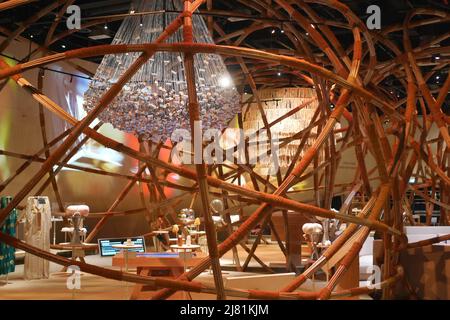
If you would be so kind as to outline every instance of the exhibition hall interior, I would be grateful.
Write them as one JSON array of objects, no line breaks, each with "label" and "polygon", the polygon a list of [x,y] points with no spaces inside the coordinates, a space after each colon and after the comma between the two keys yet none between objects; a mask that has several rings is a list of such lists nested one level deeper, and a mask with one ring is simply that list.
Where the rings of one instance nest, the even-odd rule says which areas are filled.
[{"label": "exhibition hall interior", "polygon": [[0,0],[0,300],[450,300],[450,76],[450,7],[447,0],[78,0]]}]

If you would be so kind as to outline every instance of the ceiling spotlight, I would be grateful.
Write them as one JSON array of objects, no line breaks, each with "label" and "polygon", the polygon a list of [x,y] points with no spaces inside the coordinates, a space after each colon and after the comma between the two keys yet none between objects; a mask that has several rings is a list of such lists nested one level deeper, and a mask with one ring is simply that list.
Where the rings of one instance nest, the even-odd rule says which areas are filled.
[{"label": "ceiling spotlight", "polygon": [[66,45],[65,46],[64,44],[60,46],[64,49],[66,48]]},{"label": "ceiling spotlight", "polygon": [[440,78],[439,74],[438,76],[437,74],[436,79],[439,80]]},{"label": "ceiling spotlight", "polygon": [[310,33],[306,32],[306,36],[309,36],[309,34]]},{"label": "ceiling spotlight", "polygon": [[130,12],[130,14],[134,14],[135,12],[135,10],[131,9]]},{"label": "ceiling spotlight", "polygon": [[281,76],[281,72],[278,72],[277,75],[280,76]]},{"label": "ceiling spotlight", "polygon": [[276,30],[274,29],[272,29],[271,33],[274,34],[275,34]]},{"label": "ceiling spotlight", "polygon": [[106,23],[104,26],[104,29],[108,29],[108,27]]},{"label": "ceiling spotlight", "polygon": [[219,83],[221,87],[226,88],[230,87],[232,85],[232,81],[230,77],[228,76],[224,76],[219,79]]},{"label": "ceiling spotlight", "polygon": [[30,35],[30,38],[34,38],[34,36],[32,35]]}]

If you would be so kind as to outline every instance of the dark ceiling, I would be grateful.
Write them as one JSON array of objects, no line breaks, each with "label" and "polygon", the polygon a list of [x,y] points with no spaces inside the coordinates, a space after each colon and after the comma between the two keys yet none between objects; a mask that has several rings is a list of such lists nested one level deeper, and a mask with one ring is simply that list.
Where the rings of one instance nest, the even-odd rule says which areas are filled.
[{"label": "dark ceiling", "polygon": [[[423,7],[444,10],[450,10],[446,0],[377,0],[344,0],[340,2],[347,4],[361,19],[369,15],[364,12],[369,5],[376,4],[380,6],[382,14],[382,23],[383,27],[403,22],[406,13],[413,8]],[[274,19],[269,16],[264,16],[249,6],[245,5],[246,1],[232,0],[212,0],[214,11],[219,13],[214,14],[214,21],[219,24],[227,34],[248,26],[256,20],[272,22],[276,25],[282,26],[283,21]],[[94,45],[110,43],[115,32],[121,24],[121,19],[107,23],[108,30],[104,30],[104,24],[93,26],[72,34],[49,46],[54,51],[61,51]],[[82,14],[82,23],[105,17],[129,13],[131,0],[102,0],[98,1],[86,0],[78,0],[73,3],[80,6]],[[33,2],[0,13],[0,25],[8,30],[13,31],[24,21],[28,19],[41,9],[54,2],[54,0],[42,0]],[[260,48],[283,48],[284,37],[280,34],[273,36],[269,30],[265,29],[254,33],[247,39],[244,45]],[[54,21],[58,8],[30,25],[21,35],[28,38],[33,37],[33,41],[43,44],[49,28]],[[422,28],[420,33],[414,30],[411,36],[413,40],[419,43],[435,33],[440,34],[450,26],[440,24]],[[337,21],[343,20],[342,16],[327,7],[320,6],[319,11],[322,17]],[[350,30],[341,29],[335,31],[342,43],[349,45],[352,39]],[[95,40],[89,37],[96,33],[109,34],[111,38]],[[55,35],[67,31],[65,23],[59,23],[56,29]],[[249,20],[235,21],[233,15],[239,16],[243,14],[249,16]],[[204,12],[206,8],[204,4],[200,9]],[[222,11],[228,12],[221,16]],[[397,35],[401,39],[401,32]],[[215,37],[219,36],[215,33]]]},{"label": "dark ceiling", "polygon": [[[286,13],[280,10],[285,18],[276,20],[269,12],[264,12],[263,0],[212,0],[212,14],[214,22],[227,34],[246,28],[256,21],[270,23],[272,27],[259,30],[252,33],[239,45],[258,49],[295,51],[291,41],[283,32],[283,24],[292,21]],[[79,48],[110,43],[123,18],[117,18],[117,15],[129,15],[131,0],[75,0],[74,4],[79,5],[82,13],[82,24],[97,21],[107,21],[92,25],[63,37],[48,46],[51,51],[58,52]],[[67,1],[59,1],[60,5],[48,13],[37,19],[32,18],[36,13],[55,2],[51,0],[38,1],[0,12],[0,29],[5,35],[19,28],[23,22],[34,20],[20,35],[43,46],[49,30],[60,8]],[[411,9],[418,8],[436,9],[442,11],[449,11],[448,0],[341,0],[359,17],[363,20],[370,15],[365,12],[368,6],[374,4],[380,6],[382,28],[393,25],[402,23],[406,15]],[[410,37],[413,47],[448,32],[450,23],[434,23],[410,30]],[[345,23],[344,18],[337,11],[322,5],[307,3],[324,19],[339,23]],[[331,28],[344,48],[348,48],[352,45],[353,37],[350,29],[332,27]],[[382,84],[398,90],[395,94],[399,97],[404,96],[405,91],[401,83],[396,79],[386,78]],[[377,49],[377,61],[383,61],[395,58],[392,52],[380,45]],[[54,33],[57,38],[67,32],[66,21],[66,14],[57,26]],[[402,31],[389,33],[389,39],[402,49]],[[232,61],[226,61],[231,73],[240,73],[240,68]],[[280,79],[280,85],[292,84],[292,74]],[[311,50],[320,57],[324,53],[313,45]],[[227,44],[218,40],[221,36],[216,29],[214,33],[214,39],[221,44]],[[450,39],[448,38],[441,42],[441,46],[450,46]],[[206,4],[200,8],[200,13],[206,17]],[[100,62],[102,57],[98,57],[89,59],[94,62]],[[95,39],[96,35],[110,36],[103,39]],[[272,68],[273,75],[279,74],[279,69]],[[22,61],[28,57],[13,57]],[[448,74],[448,69],[444,69],[440,71]],[[326,61],[323,66],[328,67]],[[247,90],[245,85],[242,90]],[[259,7],[263,10],[255,10]]]}]

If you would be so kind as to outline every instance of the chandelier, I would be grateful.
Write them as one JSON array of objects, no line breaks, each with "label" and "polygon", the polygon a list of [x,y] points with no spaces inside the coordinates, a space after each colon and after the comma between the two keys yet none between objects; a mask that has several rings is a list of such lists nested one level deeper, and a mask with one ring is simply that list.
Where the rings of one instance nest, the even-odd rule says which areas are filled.
[{"label": "chandelier", "polygon": [[[119,94],[99,116],[100,120],[107,123],[120,130],[134,134],[143,140],[151,140],[155,142],[165,142],[176,129],[190,129],[189,114],[187,106],[188,98],[183,57],[182,53],[157,52],[133,77],[123,88]],[[229,122],[240,109],[240,97],[221,57],[214,54],[195,54],[194,61],[197,94],[201,113],[202,127],[209,129],[225,129]],[[132,10],[137,13],[149,12],[145,15],[128,16],[122,23],[111,44],[141,44],[153,42],[179,14],[183,7],[181,0],[163,0],[149,1],[141,0],[132,2]],[[140,53],[124,53],[126,54],[106,55],[99,66],[84,96],[84,109],[89,113],[102,96],[120,76],[138,57]],[[198,15],[193,15],[194,42],[214,44],[202,16]],[[179,30],[168,39],[166,43],[176,43],[183,42],[183,30]]]},{"label": "chandelier", "polygon": [[[289,140],[293,136],[308,127],[318,107],[318,100],[315,90],[310,88],[279,88],[275,89],[263,89],[258,92],[262,103],[262,108],[269,124],[276,122],[271,128],[272,135],[276,137],[279,142]],[[243,123],[244,130],[249,133],[260,132],[265,132],[263,120],[257,102],[252,102],[245,112],[245,117]],[[278,148],[276,156],[278,160],[278,165],[281,170],[288,168],[295,159],[296,155],[301,139],[294,139],[282,147]],[[274,161],[270,159],[269,163],[263,162],[256,163],[255,171],[264,174],[274,174],[277,170],[274,166]],[[299,159],[303,156],[304,152],[312,145],[317,135],[317,127],[313,127],[310,135],[300,152]],[[324,156],[323,152],[319,152],[319,163],[323,160]],[[293,113],[289,117],[285,117],[280,121],[278,121],[283,115]],[[340,124],[336,123],[336,128],[340,128]],[[339,137],[339,133],[334,137]]]}]

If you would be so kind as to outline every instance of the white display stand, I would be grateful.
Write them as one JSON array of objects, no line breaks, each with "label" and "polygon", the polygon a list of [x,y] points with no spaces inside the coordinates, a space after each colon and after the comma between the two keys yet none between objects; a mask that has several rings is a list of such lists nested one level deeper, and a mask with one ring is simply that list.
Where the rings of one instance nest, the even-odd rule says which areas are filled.
[{"label": "white display stand", "polygon": [[137,245],[119,244],[115,245],[112,245],[112,247],[116,249],[120,249],[123,252],[125,260],[125,271],[128,272],[128,265],[129,251],[133,249],[141,248],[143,246]]}]

